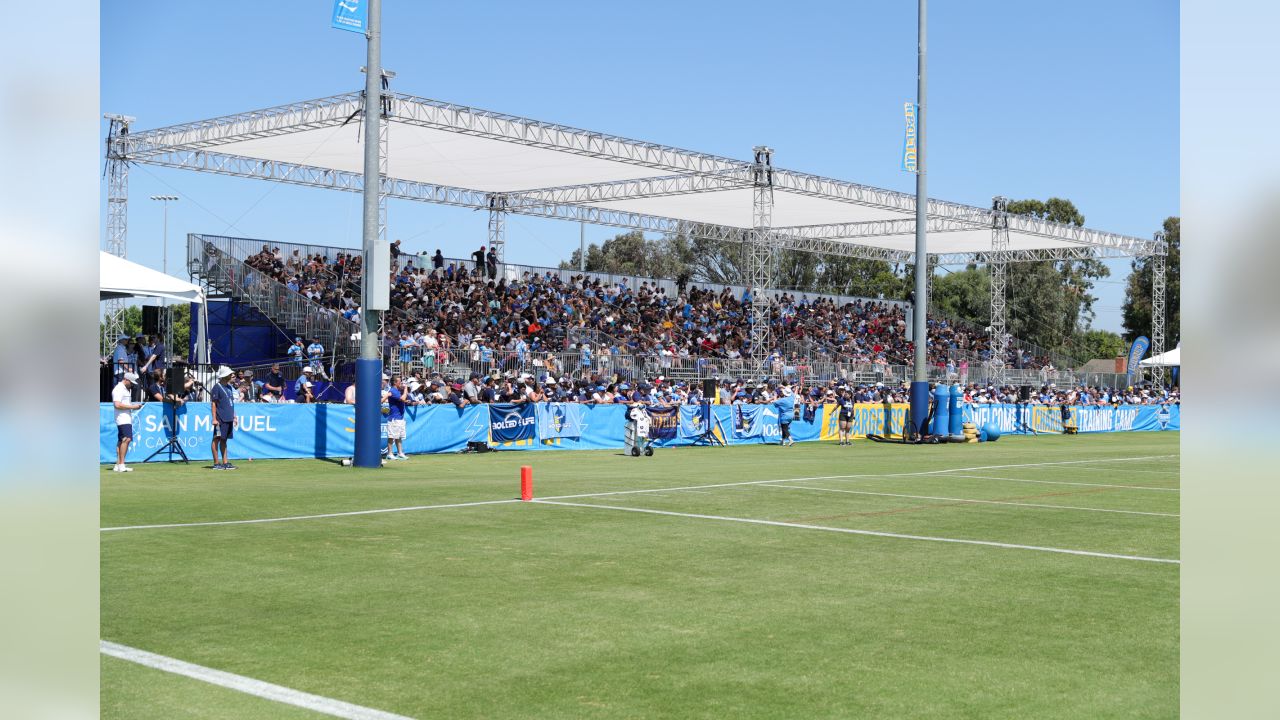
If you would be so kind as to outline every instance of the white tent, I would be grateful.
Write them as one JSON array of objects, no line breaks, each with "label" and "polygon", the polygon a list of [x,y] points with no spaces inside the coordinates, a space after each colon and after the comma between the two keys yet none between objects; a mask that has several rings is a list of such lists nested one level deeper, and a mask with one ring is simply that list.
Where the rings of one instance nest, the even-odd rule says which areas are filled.
[{"label": "white tent", "polygon": [[1180,346],[1166,352],[1143,360],[1138,364],[1142,367],[1180,367]]},{"label": "white tent", "polygon": [[100,251],[100,300],[143,297],[152,297],[201,304],[201,316],[198,324],[197,351],[198,359],[201,364],[208,364],[208,344],[205,336],[208,319],[205,293],[199,286],[151,269],[104,251]]},{"label": "white tent", "polygon": [[205,303],[204,291],[198,286],[129,261],[104,251],[100,251],[100,300],[139,297],[155,297],[187,302]]}]

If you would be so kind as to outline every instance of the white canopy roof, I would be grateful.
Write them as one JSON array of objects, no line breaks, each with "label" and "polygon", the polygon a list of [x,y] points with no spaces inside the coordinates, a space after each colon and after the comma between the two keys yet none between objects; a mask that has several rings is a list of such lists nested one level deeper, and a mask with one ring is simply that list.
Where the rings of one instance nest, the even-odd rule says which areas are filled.
[{"label": "white canopy roof", "polygon": [[1140,361],[1139,365],[1142,367],[1180,367],[1180,346],[1166,352]]},{"label": "white canopy roof", "polygon": [[[788,170],[780,167],[665,146],[398,93],[387,94],[385,194],[389,197],[516,213],[660,232],[678,232],[687,227],[695,236],[739,238],[753,226],[753,188],[767,174],[772,200],[770,228],[791,248],[909,262],[914,255],[914,195]],[[361,95],[352,93],[119,136],[115,152],[136,162],[355,192],[362,187]],[[1053,259],[1150,255],[1158,247],[1154,241],[1053,223],[1024,216],[1007,216],[1007,252],[1015,259]],[[933,199],[929,200],[929,251],[948,264],[973,260],[976,253],[993,253],[993,210]]]},{"label": "white canopy roof", "polygon": [[156,297],[188,302],[205,303],[205,295],[201,288],[193,284],[129,261],[104,251],[100,251],[100,300],[137,297]]}]

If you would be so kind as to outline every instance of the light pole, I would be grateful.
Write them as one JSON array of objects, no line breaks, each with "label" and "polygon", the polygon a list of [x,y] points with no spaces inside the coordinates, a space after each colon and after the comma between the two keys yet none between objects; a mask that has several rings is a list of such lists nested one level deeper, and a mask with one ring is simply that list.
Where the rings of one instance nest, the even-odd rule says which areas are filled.
[{"label": "light pole", "polygon": [[[149,197],[153,201],[159,201],[163,203],[163,238],[162,267],[163,271],[167,276],[167,218],[168,206],[170,202],[178,201],[179,197],[171,195],[154,195]],[[163,331],[163,337],[167,363],[168,357],[173,357],[172,336],[172,319],[168,316],[167,307],[167,299],[162,298],[162,311],[161,316],[164,322]]]}]

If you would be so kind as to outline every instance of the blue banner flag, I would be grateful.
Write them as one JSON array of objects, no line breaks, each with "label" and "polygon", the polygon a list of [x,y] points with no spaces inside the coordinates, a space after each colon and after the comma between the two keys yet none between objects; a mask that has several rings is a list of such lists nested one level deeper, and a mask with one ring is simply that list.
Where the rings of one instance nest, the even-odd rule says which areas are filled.
[{"label": "blue banner flag", "polygon": [[1126,367],[1126,383],[1130,380],[1150,346],[1150,340],[1144,336],[1140,336],[1133,341],[1129,350]]},{"label": "blue banner flag", "polygon": [[367,0],[335,0],[332,18],[331,27],[338,29],[362,33],[366,32],[367,18]]},{"label": "blue banner flag", "polygon": [[917,129],[917,121],[918,107],[915,103],[907,102],[904,107],[906,126],[902,158],[902,171],[913,173],[918,172]]},{"label": "blue banner flag", "polygon": [[650,417],[650,424],[649,437],[654,440],[676,440],[680,416],[678,411],[679,407],[648,406],[647,410]]},{"label": "blue banner flag", "polygon": [[494,443],[530,441],[535,438],[537,426],[534,406],[530,404],[497,403],[489,405],[490,439]]},{"label": "blue banner flag", "polygon": [[537,435],[540,440],[569,437],[573,438],[582,437],[584,428],[583,415],[583,405],[576,403],[557,403],[547,402],[535,405]]},{"label": "blue banner flag", "polygon": [[711,412],[709,403],[703,403],[698,405],[684,405],[679,407],[679,438],[701,438],[711,431]]}]

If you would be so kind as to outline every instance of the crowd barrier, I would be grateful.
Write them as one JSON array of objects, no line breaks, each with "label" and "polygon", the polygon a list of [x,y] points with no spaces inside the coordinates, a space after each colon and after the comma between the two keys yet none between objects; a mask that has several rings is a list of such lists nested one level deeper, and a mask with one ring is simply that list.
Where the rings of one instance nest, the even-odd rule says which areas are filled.
[{"label": "crowd barrier", "polygon": [[[571,403],[541,403],[535,405],[414,406],[406,409],[406,453],[440,453],[461,451],[472,441],[501,450],[621,449],[624,444],[624,405],[597,406]],[[354,407],[340,404],[245,404],[237,406],[237,423],[229,446],[232,459],[327,458],[350,457],[354,452]],[[779,415],[787,412],[774,405],[703,405],[652,412],[656,447],[708,444],[740,445],[779,442]],[[170,424],[170,408],[161,403],[145,403],[133,419],[134,439],[126,461],[138,463],[166,444],[173,430],[190,460],[211,460],[212,423],[208,403],[190,403],[177,409]],[[1072,407],[1072,419],[1080,433],[1179,430],[1180,407],[1164,406]],[[993,422],[1002,434],[1057,433],[1064,431],[1058,406],[972,405],[963,408],[964,420],[983,426]],[[900,436],[909,405],[855,404],[852,427],[855,438],[869,435]],[[791,437],[798,442],[837,439],[837,414],[835,405],[824,405],[811,413],[801,412],[791,425]],[[100,463],[115,463],[116,429],[112,404],[100,404]]]}]

